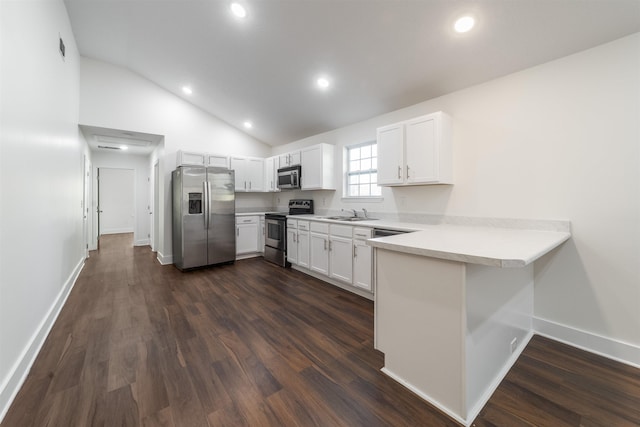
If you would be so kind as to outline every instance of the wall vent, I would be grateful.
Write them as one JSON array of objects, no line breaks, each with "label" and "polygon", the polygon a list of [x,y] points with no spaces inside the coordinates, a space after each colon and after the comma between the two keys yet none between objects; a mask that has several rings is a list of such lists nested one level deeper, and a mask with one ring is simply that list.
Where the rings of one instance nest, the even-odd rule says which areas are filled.
[{"label": "wall vent", "polygon": [[103,149],[120,150],[122,149],[119,147],[108,146],[98,145],[98,148]]},{"label": "wall vent", "polygon": [[63,41],[61,37],[59,35],[59,50],[61,55],[64,61],[65,58],[65,55],[66,49]]}]

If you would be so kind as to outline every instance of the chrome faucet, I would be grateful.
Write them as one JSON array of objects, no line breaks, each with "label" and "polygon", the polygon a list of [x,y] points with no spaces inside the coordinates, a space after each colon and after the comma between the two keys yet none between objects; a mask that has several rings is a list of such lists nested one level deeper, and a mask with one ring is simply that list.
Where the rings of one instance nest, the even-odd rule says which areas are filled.
[{"label": "chrome faucet", "polygon": [[368,218],[368,213],[366,209],[364,208],[362,208],[363,214],[364,214],[364,218]]},{"label": "chrome faucet", "polygon": [[357,212],[355,209],[340,209],[344,212],[351,211],[353,212],[353,217],[356,218],[358,217]]}]

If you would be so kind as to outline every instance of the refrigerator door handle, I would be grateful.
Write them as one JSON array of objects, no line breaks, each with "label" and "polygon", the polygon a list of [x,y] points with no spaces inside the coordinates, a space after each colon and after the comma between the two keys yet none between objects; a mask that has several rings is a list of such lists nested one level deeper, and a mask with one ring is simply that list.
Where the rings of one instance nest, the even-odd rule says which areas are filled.
[{"label": "refrigerator door handle", "polygon": [[207,217],[206,224],[206,229],[210,229],[211,223],[212,208],[211,197],[211,182],[207,180],[206,182],[205,180],[206,192],[206,208],[207,212],[206,213]]},{"label": "refrigerator door handle", "polygon": [[203,181],[203,208],[204,224],[204,228],[207,229],[209,228],[209,207],[208,186],[208,181]]}]

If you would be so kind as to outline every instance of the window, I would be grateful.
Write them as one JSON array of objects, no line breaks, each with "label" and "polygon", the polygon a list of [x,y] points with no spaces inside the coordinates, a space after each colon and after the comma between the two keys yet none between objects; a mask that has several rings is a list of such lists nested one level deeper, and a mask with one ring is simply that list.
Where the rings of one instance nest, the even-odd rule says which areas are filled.
[{"label": "window", "polygon": [[381,197],[381,189],[377,184],[377,143],[374,141],[352,146],[346,148],[346,193],[345,197]]}]

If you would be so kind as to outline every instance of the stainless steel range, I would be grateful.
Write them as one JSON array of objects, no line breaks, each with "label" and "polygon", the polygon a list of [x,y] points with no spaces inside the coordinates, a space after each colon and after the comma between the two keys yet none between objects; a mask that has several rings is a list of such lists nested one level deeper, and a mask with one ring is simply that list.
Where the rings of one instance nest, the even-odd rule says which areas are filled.
[{"label": "stainless steel range", "polygon": [[289,212],[274,212],[265,214],[265,239],[264,258],[269,261],[284,267],[289,267],[290,263],[286,261],[286,216],[291,215],[314,214],[313,200],[309,199],[291,199],[288,204]]}]

